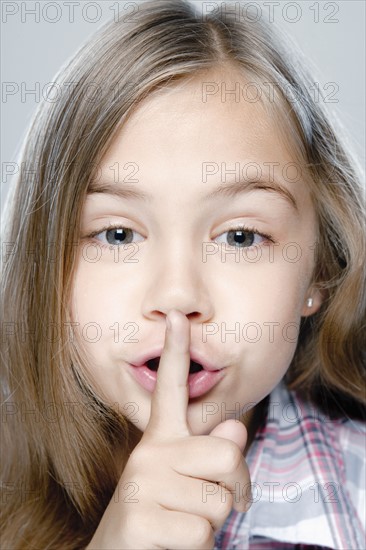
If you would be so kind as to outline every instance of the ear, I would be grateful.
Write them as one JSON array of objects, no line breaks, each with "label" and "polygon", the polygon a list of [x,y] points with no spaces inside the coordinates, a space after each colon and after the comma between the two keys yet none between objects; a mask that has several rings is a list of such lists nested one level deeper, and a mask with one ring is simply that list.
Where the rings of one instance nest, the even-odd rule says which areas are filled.
[{"label": "ear", "polygon": [[305,297],[302,309],[301,316],[303,317],[307,317],[316,313],[320,308],[324,300],[325,296],[323,292],[319,289],[315,287],[310,287]]}]

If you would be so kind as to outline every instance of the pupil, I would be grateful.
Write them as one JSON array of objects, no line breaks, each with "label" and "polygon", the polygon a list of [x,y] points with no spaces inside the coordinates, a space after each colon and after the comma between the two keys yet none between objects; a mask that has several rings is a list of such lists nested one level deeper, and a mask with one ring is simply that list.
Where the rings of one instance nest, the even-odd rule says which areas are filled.
[{"label": "pupil", "polygon": [[132,232],[128,228],[126,232],[126,230],[122,228],[121,229],[117,228],[119,229],[108,230],[106,233],[106,237],[109,244],[117,244],[113,241],[117,241],[119,244],[123,242],[127,242],[123,239],[125,239],[128,231]]},{"label": "pupil", "polygon": [[[254,239],[254,233],[240,230],[236,230],[238,231],[233,231],[228,233],[228,240],[233,241],[228,244],[232,245],[239,244],[243,244],[249,246],[253,245]],[[235,239],[230,239],[230,234],[233,234],[237,236],[233,238]]]}]

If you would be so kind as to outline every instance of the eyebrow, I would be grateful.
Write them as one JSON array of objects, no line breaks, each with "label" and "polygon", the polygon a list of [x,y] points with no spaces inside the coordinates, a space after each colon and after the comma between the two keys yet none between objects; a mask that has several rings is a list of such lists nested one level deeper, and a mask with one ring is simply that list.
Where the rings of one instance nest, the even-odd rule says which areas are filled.
[{"label": "eyebrow", "polygon": [[284,199],[298,212],[298,206],[294,196],[288,189],[275,180],[269,181],[258,179],[253,180],[242,180],[221,184],[204,198],[204,201],[225,197],[235,197],[240,194],[252,190],[263,190],[275,193]]},{"label": "eyebrow", "polygon": [[[271,182],[264,180],[254,179],[256,180],[240,180],[221,184],[202,199],[204,203],[211,201],[215,199],[227,197],[232,198],[252,190],[262,190],[278,194],[281,198],[285,199],[292,208],[298,211],[298,206],[294,196],[289,190],[278,182],[273,180]],[[98,185],[92,182],[88,189],[87,194],[106,194],[117,197],[121,199],[136,199],[150,202],[154,198],[151,194],[138,190],[135,186],[124,183],[122,186],[117,183],[104,182]]]},{"label": "eyebrow", "polygon": [[149,194],[136,189],[135,186],[128,184],[123,183],[123,186],[116,182],[114,183],[104,182],[98,185],[92,181],[87,190],[87,194],[96,194],[96,193],[112,195],[117,197],[121,199],[137,199],[147,201],[152,201],[152,195]]}]

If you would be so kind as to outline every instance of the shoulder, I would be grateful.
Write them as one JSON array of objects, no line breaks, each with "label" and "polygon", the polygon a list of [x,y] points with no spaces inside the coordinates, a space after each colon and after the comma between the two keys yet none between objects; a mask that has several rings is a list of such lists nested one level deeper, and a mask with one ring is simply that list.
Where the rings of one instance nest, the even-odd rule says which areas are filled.
[{"label": "shoulder", "polygon": [[304,444],[304,454],[314,476],[325,491],[324,504],[324,511],[329,523],[334,521],[337,526],[339,541],[347,540],[347,536],[353,536],[354,543],[359,542],[364,532],[363,519],[366,515],[366,422],[359,420],[355,420],[347,417],[332,419],[326,415],[314,404],[299,397],[296,392],[288,390],[282,383],[276,392],[277,396],[281,396],[282,403],[291,402],[293,407],[301,412],[294,429]]},{"label": "shoulder", "polygon": [[317,407],[290,390],[281,381],[270,394],[266,419],[258,431],[246,458],[250,472],[253,492],[253,505],[245,515],[233,510],[217,539],[217,548],[254,548],[258,540],[258,547],[264,548],[263,541],[268,539],[268,548],[298,548],[302,545],[331,548],[363,548],[363,519],[365,515],[365,445],[366,427],[364,422],[347,419],[333,420],[325,416]]}]

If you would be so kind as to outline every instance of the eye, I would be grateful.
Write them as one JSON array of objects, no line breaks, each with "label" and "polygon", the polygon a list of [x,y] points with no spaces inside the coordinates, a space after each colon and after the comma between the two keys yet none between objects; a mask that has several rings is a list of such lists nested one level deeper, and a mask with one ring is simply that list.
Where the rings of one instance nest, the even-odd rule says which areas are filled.
[{"label": "eye", "polygon": [[238,248],[248,248],[253,246],[257,246],[267,241],[274,242],[272,235],[262,233],[257,230],[258,229],[241,226],[230,229],[220,235],[220,238],[225,235],[228,235],[224,242],[230,246]]},{"label": "eye", "polygon": [[134,242],[133,234],[142,236],[135,231],[130,228],[124,227],[120,225],[109,225],[96,231],[88,235],[87,234],[87,238],[97,238],[96,240],[100,241],[102,247],[107,247],[125,245]]},{"label": "eye", "polygon": [[[98,230],[86,236],[86,238],[95,238],[100,242],[102,247],[107,247],[125,245],[134,242],[133,235],[140,235],[142,241],[144,239],[140,234],[130,228],[125,227],[115,224],[117,225],[109,225]],[[260,232],[256,229],[242,226],[239,226],[222,233],[219,238],[225,235],[228,235],[226,241],[228,245],[238,248],[248,248],[253,246],[257,246],[267,241],[274,242],[274,241],[271,235]]]}]

